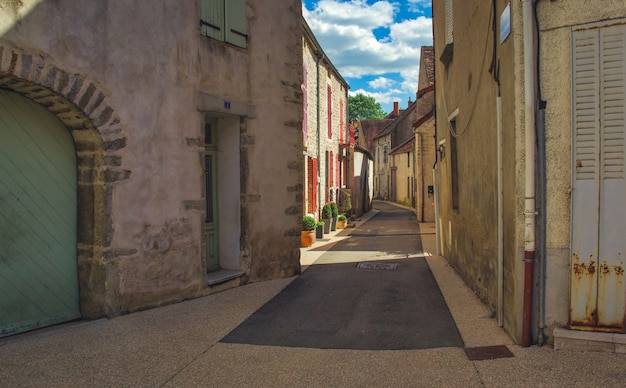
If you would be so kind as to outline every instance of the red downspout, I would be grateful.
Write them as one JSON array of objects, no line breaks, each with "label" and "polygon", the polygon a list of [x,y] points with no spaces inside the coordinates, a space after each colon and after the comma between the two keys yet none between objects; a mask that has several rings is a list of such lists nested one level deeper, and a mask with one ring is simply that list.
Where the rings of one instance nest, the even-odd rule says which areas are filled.
[{"label": "red downspout", "polygon": [[524,284],[523,307],[523,315],[522,319],[523,323],[522,332],[522,341],[521,345],[524,347],[529,347],[532,343],[532,328],[531,324],[532,320],[533,290],[534,269],[535,255],[535,251],[524,251]]}]

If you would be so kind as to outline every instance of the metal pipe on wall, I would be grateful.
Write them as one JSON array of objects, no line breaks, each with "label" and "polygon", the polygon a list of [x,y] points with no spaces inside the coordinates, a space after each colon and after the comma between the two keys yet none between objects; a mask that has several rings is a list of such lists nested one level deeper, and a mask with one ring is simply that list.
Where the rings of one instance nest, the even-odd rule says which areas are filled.
[{"label": "metal pipe on wall", "polygon": [[498,323],[502,328],[504,321],[503,313],[504,309],[503,297],[504,289],[504,260],[503,237],[504,233],[503,228],[503,219],[504,215],[503,206],[503,177],[502,136],[502,100],[499,94],[496,99],[497,123],[497,226],[498,233],[497,240],[498,268],[497,279],[498,284],[497,315]]},{"label": "metal pipe on wall", "polygon": [[525,222],[524,263],[523,304],[522,329],[522,346],[527,347],[531,345],[532,339],[532,317],[535,247],[536,208],[535,203],[535,173],[536,145],[535,118],[535,92],[536,76],[534,38],[533,29],[533,0],[522,0],[523,33],[524,69],[524,107],[525,121],[524,125],[525,137],[525,197],[524,218]]}]

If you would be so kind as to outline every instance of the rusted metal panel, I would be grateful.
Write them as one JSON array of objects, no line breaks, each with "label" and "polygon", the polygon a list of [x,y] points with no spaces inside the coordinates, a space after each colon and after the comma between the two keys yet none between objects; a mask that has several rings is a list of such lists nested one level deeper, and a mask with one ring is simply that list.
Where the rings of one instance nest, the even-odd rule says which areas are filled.
[{"label": "rusted metal panel", "polygon": [[597,294],[597,287],[596,264],[593,255],[588,255],[588,260],[583,262],[578,254],[574,253],[572,259],[572,263],[570,297],[571,304],[570,309],[570,325],[575,326],[596,326],[597,322],[597,312],[596,308]]}]

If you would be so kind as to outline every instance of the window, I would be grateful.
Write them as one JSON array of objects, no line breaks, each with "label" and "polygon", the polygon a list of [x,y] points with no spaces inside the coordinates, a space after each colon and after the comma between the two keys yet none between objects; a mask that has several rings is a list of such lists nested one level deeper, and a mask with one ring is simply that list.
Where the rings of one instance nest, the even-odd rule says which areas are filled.
[{"label": "window", "polygon": [[453,43],[453,0],[445,0],[445,33],[444,37],[446,45]]},{"label": "window", "polygon": [[201,0],[201,29],[203,35],[241,47],[246,49],[248,37],[247,32],[246,9],[246,0]]},{"label": "window", "polygon": [[387,145],[384,145],[384,158],[383,163],[388,163],[388,150]]},{"label": "window", "polygon": [[440,57],[440,61],[447,67],[450,63],[452,59],[453,51],[453,0],[445,0],[445,23],[444,40],[445,46],[443,51]]}]

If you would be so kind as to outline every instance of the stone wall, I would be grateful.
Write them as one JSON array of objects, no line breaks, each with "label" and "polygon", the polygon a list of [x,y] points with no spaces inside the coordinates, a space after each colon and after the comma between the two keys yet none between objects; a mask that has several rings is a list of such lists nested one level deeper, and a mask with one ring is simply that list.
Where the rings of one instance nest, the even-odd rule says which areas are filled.
[{"label": "stone wall", "polygon": [[243,270],[245,275],[228,285],[293,275],[299,272],[299,238],[303,181],[301,120],[303,96],[300,87],[302,76],[301,2],[292,0],[277,5],[269,0],[251,0],[247,2],[249,44],[245,50],[200,35],[200,2],[183,2],[174,7],[166,1],[134,2],[115,0],[92,2],[23,0],[23,2],[0,1],[0,84],[44,105],[64,122],[75,138],[79,175],[78,256],[82,315],[89,318],[133,311],[202,295],[221,289],[208,287],[204,254],[204,178],[203,168],[204,122],[207,115],[223,118],[224,130],[232,131],[239,158],[228,162],[238,174],[238,186],[222,185],[220,195],[235,198],[226,210],[236,223],[222,230],[222,240],[235,246],[235,256],[223,259]]}]

